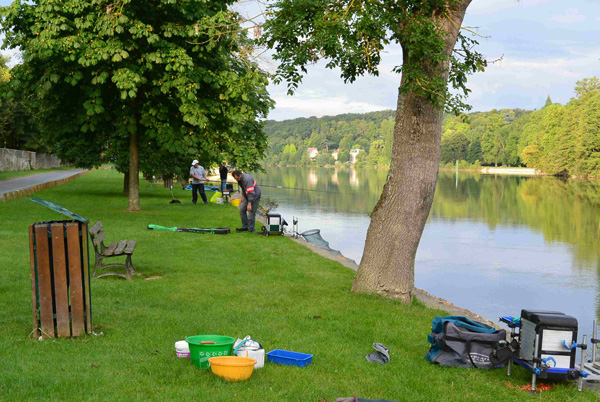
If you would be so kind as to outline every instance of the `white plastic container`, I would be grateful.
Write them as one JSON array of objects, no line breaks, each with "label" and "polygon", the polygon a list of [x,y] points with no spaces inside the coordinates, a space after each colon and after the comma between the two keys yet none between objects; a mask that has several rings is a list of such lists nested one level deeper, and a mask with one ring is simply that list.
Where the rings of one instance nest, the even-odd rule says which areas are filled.
[{"label": "white plastic container", "polygon": [[[256,360],[257,362],[254,366],[255,369],[262,368],[264,367],[265,355],[265,351],[259,343],[255,341],[251,340],[248,335],[244,340],[240,339],[237,340],[234,345],[235,355],[241,357],[248,357]],[[241,347],[235,349],[242,341],[247,341]]]},{"label": "white plastic container", "polygon": [[190,358],[190,354],[189,347],[188,343],[184,340],[175,343],[175,348],[176,354],[178,358]]},{"label": "white plastic container", "polygon": [[258,362],[254,366],[255,369],[262,368],[264,367],[265,353],[264,349],[253,350],[244,348],[245,347],[240,347],[236,353],[236,356],[243,357],[248,357],[256,360]]}]

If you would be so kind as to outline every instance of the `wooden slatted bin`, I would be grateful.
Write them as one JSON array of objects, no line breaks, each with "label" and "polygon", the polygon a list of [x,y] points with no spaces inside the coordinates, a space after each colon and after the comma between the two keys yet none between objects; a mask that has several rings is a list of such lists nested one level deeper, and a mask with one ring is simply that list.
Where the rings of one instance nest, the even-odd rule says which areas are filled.
[{"label": "wooden slatted bin", "polygon": [[91,300],[87,229],[87,223],[70,220],[65,221],[53,221],[36,223],[29,226],[32,294],[33,334],[37,337],[51,338],[58,337],[73,337],[92,332]]}]

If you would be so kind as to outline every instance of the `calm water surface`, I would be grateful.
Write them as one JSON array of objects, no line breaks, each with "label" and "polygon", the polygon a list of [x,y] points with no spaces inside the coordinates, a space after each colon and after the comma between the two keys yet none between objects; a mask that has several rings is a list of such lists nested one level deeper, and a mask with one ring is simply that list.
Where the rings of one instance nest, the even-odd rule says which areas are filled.
[{"label": "calm water surface", "polygon": [[[440,172],[434,203],[418,250],[415,269],[416,286],[494,321],[502,314],[519,315],[522,308],[558,310],[579,318],[580,330],[588,334],[600,308],[599,286],[600,256],[600,181],[564,180],[548,177],[519,177],[482,175],[460,172],[457,180],[453,172]],[[253,174],[265,195],[279,201],[278,211],[291,223],[292,216],[299,216],[300,231],[317,228],[334,249],[339,249],[346,256],[360,262],[370,219],[368,215],[376,204],[386,179],[387,171],[367,169],[303,168],[284,168],[270,167],[267,172]],[[280,189],[267,186],[285,186],[303,190]]]}]

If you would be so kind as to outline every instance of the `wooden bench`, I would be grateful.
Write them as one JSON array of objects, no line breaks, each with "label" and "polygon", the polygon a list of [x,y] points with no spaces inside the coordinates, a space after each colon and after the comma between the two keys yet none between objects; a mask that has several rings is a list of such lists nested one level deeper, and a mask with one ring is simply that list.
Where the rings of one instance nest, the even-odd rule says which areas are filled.
[{"label": "wooden bench", "polygon": [[[95,252],[95,265],[93,274],[93,278],[97,278],[109,275],[115,275],[123,277],[129,280],[133,280],[132,276],[136,272],[131,260],[137,241],[132,240],[122,240],[111,243],[108,247],[104,245],[104,241],[106,234],[102,229],[102,222],[97,221],[89,230]],[[103,263],[102,260],[106,258],[117,257],[120,256],[126,256],[126,263]],[[125,273],[115,272],[105,272],[98,275],[99,271],[111,267],[120,267],[125,268]]]}]

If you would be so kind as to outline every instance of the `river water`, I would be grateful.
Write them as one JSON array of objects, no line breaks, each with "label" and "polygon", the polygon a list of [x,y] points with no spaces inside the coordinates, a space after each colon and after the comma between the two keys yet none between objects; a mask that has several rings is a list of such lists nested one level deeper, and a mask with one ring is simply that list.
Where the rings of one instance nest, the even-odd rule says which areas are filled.
[{"label": "river water", "polygon": [[[468,172],[453,173],[441,171],[439,177],[434,201],[416,257],[415,274],[416,286],[494,321],[501,315],[519,315],[522,308],[562,311],[578,318],[581,332],[590,334],[593,320],[600,310],[599,284],[600,258],[600,181],[566,180],[549,177],[525,177],[484,175]],[[263,197],[272,197],[280,203],[277,209],[291,225],[292,216],[298,216],[300,231],[318,228],[333,249],[338,249],[347,257],[360,262],[370,219],[368,215],[379,199],[388,171],[371,169],[327,168],[290,168],[268,167],[265,173],[254,173],[254,177],[262,187]],[[294,189],[276,188],[270,186],[290,187]]]}]

